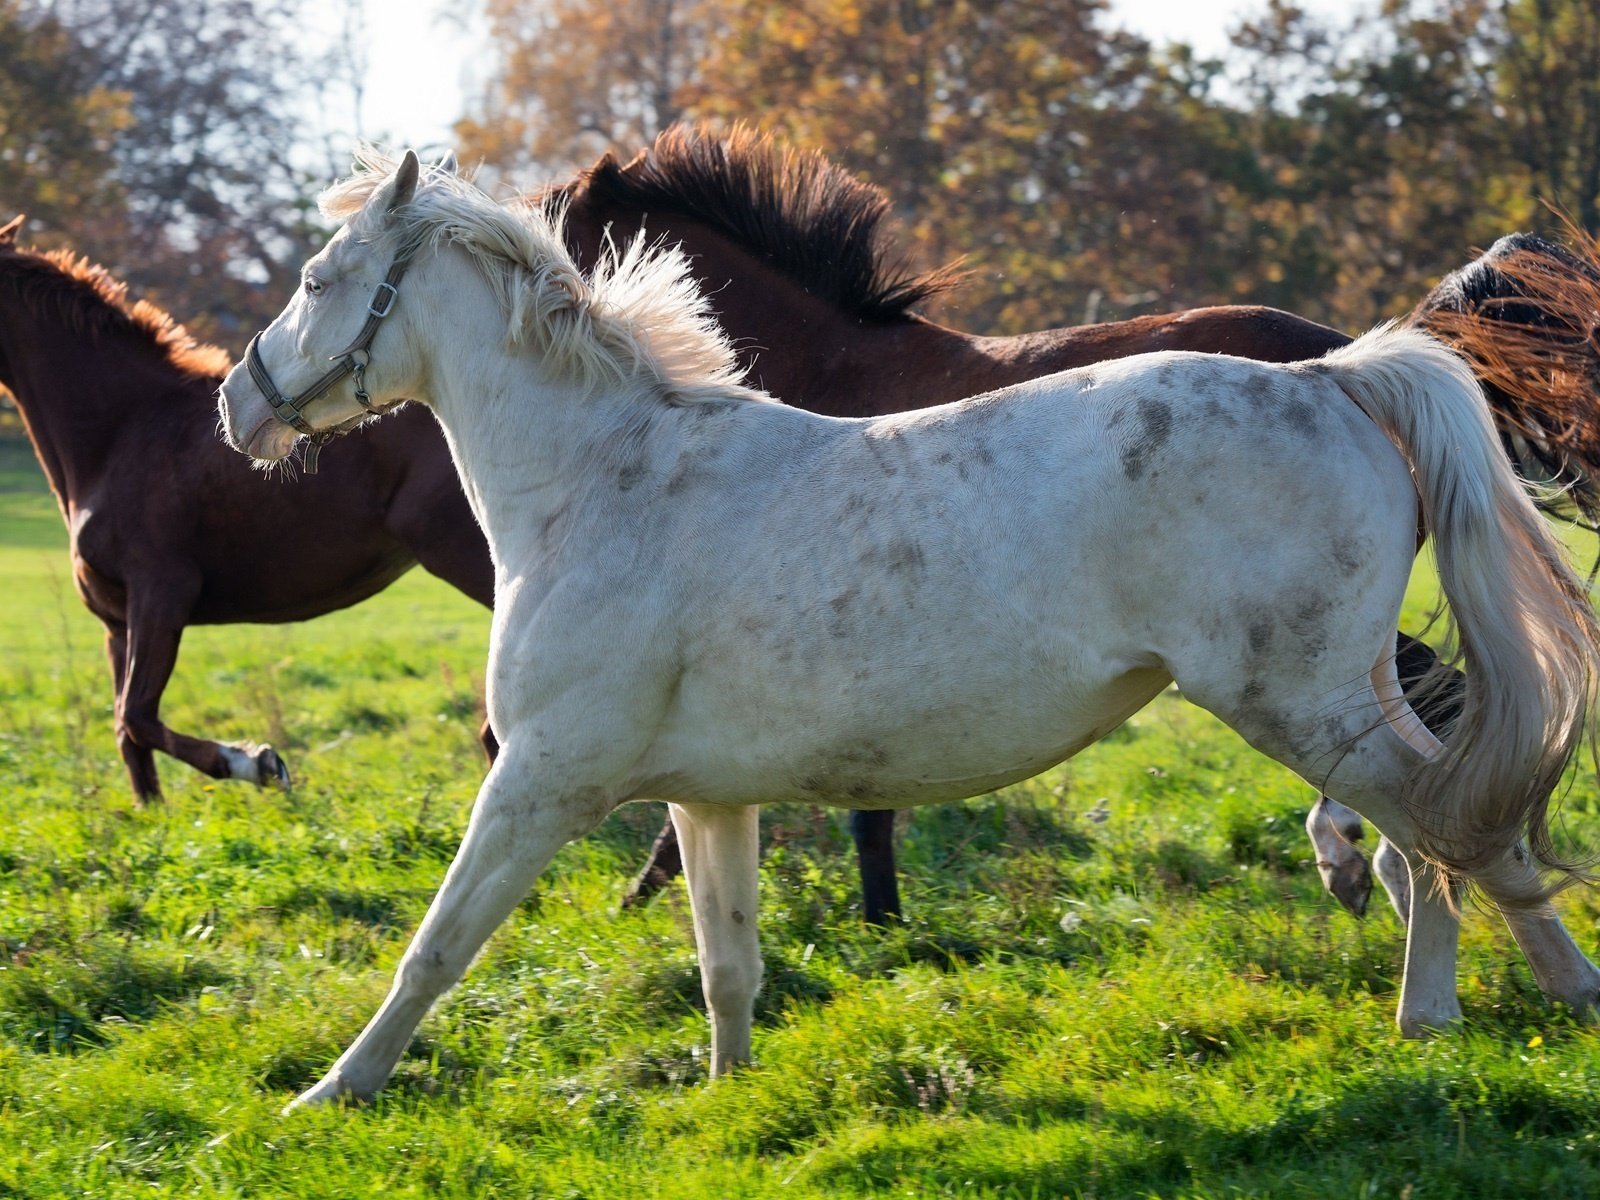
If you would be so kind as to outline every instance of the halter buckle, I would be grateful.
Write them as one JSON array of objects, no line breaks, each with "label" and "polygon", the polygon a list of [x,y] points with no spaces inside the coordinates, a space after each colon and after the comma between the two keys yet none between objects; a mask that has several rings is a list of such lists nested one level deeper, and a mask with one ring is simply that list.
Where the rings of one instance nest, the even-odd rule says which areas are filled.
[{"label": "halter buckle", "polygon": [[378,285],[368,306],[367,310],[370,315],[377,318],[384,318],[391,312],[398,295],[398,288],[393,284],[386,281]]}]

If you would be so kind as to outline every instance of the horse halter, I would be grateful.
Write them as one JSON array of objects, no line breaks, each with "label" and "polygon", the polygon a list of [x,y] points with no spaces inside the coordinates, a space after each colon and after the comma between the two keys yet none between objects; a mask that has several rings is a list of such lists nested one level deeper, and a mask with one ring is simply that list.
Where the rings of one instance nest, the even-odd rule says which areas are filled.
[{"label": "horse halter", "polygon": [[382,410],[373,405],[364,385],[364,372],[370,360],[369,349],[381,322],[393,309],[398,296],[398,285],[410,264],[414,250],[407,250],[398,255],[368,302],[366,320],[353,342],[344,351],[329,357],[336,365],[294,398],[281,392],[266,369],[258,350],[259,332],[252,338],[245,351],[245,362],[251,378],[267,400],[277,418],[306,435],[308,442],[303,458],[303,467],[307,474],[315,474],[320,448],[364,418],[322,431],[314,430],[302,415],[307,405],[321,397],[347,376],[354,376],[355,397],[366,413],[375,414]]}]

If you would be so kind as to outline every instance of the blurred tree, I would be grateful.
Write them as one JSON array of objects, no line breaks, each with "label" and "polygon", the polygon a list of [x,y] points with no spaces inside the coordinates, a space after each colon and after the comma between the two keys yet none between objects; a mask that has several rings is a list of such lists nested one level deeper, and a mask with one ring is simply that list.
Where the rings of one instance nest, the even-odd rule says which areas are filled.
[{"label": "blurred tree", "polygon": [[639,148],[685,114],[679,98],[719,27],[728,0],[549,0],[486,0],[492,42],[499,54],[480,113],[463,119],[456,127],[465,159],[482,159],[502,169],[536,168],[551,172],[594,159],[613,146]]},{"label": "blurred tree", "polygon": [[966,326],[998,332],[1199,304],[1246,301],[1273,304],[1353,330],[1405,311],[1445,272],[1508,229],[1550,223],[1537,200],[1560,201],[1592,227],[1600,201],[1600,14],[1594,0],[1385,0],[1353,20],[1318,21],[1291,0],[1272,0],[1235,30],[1226,63],[1200,60],[1183,45],[1158,46],[1110,27],[1105,0],[797,0],[779,5],[743,5],[727,0],[489,0],[501,63],[489,104],[460,128],[469,151],[501,167],[552,174],[586,162],[609,144],[629,154],[675,116],[752,121],[829,154],[888,189],[923,265],[966,255],[973,278],[944,302]]},{"label": "blurred tree", "polygon": [[125,94],[95,83],[91,66],[78,54],[76,41],[56,20],[27,12],[21,0],[0,0],[0,182],[0,222],[24,211],[29,214],[35,230],[61,227],[84,210],[121,209],[124,200],[115,177],[112,150],[117,135],[133,121]]},{"label": "blurred tree", "polygon": [[1585,230],[1600,230],[1600,7],[1591,0],[1511,0],[1500,7],[1497,21],[1478,27],[1485,46],[1479,60],[1492,64],[1487,94],[1508,118],[1502,127],[1512,151],[1527,170],[1532,191],[1540,197],[1565,207]]},{"label": "blurred tree", "polygon": [[[59,203],[35,205],[28,235],[42,242],[66,242],[95,258],[202,332],[238,347],[251,330],[276,311],[314,241],[316,182],[298,159],[313,110],[307,98],[329,79],[330,64],[305,52],[304,0],[0,0],[16,36],[0,43],[0,80],[12,79],[28,58],[51,46],[65,67],[40,81],[30,102],[13,113],[4,134],[29,147],[72,143],[72,130],[88,128],[94,152],[81,158],[87,176],[57,187]],[[0,181],[0,207],[17,208],[47,183],[45,170],[31,166]]]},{"label": "blurred tree", "polygon": [[1104,0],[1070,0],[1044,5],[1017,0],[803,0],[781,6],[747,6],[733,21],[685,99],[696,114],[730,118],[755,114],[799,141],[824,149],[887,188],[900,206],[916,245],[932,260],[968,254],[974,277],[946,302],[973,328],[1007,331],[1257,295],[1262,279],[1240,247],[1252,231],[1233,220],[1239,194],[1260,182],[1237,115],[1212,96],[1217,64],[1198,61],[1182,47],[1158,50],[1136,35],[1107,28]]}]

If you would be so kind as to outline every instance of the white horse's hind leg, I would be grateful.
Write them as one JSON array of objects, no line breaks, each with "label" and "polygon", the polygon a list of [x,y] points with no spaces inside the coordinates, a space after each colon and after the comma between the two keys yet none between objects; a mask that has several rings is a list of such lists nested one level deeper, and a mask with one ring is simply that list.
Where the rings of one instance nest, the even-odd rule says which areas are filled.
[{"label": "white horse's hind leg", "polygon": [[1361,835],[1361,821],[1358,814],[1325,795],[1320,797],[1307,816],[1305,828],[1316,855],[1316,864],[1324,887],[1345,909],[1358,918],[1364,915],[1372,887],[1371,874],[1364,856],[1351,843]]},{"label": "white horse's hind leg", "polygon": [[[1576,945],[1554,909],[1548,904],[1535,908],[1501,907],[1507,924],[1528,961],[1542,993],[1566,1003],[1581,1012],[1592,1012],[1600,1003],[1600,971]],[[1495,867],[1474,877],[1491,901],[1499,894],[1525,894],[1536,873],[1524,848],[1519,845]]]},{"label": "white horse's hind leg", "polygon": [[[1552,908],[1546,905],[1534,910],[1503,905],[1502,911],[1543,992],[1580,1010],[1592,1009],[1600,998],[1600,970],[1580,951]],[[1366,812],[1413,865],[1408,873],[1410,895],[1406,984],[1411,982],[1414,946],[1421,954],[1442,944],[1447,931],[1451,946],[1451,989],[1453,998],[1454,946],[1458,924],[1433,885],[1433,874],[1410,850],[1410,820],[1400,819],[1393,833],[1388,826],[1389,817],[1370,810]],[[1383,662],[1373,671],[1373,683],[1388,725],[1419,753],[1434,754],[1443,749],[1402,698],[1392,662]],[[1521,846],[1513,846],[1493,865],[1472,875],[1473,881],[1482,887],[1491,901],[1526,893],[1535,878],[1535,868]],[[1400,1023],[1405,1030],[1409,1016],[1403,987]],[[1425,1013],[1411,1012],[1411,1023],[1426,1025]],[[1400,887],[1392,884],[1390,890],[1398,906]],[[1439,964],[1430,959],[1425,969],[1436,970]],[[1427,929],[1419,930],[1419,922],[1426,922]]]},{"label": "white horse's hind leg", "polygon": [[1387,838],[1381,838],[1372,860],[1372,868],[1382,884],[1393,908],[1403,925],[1408,922],[1411,902],[1411,888],[1410,871],[1403,855]]},{"label": "white horse's hind leg", "polygon": [[670,812],[678,834],[693,913],[703,990],[710,1016],[712,1036],[711,1073],[713,1078],[750,1059],[753,1004],[762,974],[757,925],[759,809],[673,804]]},{"label": "white horse's hind leg", "polygon": [[1397,800],[1412,769],[1438,744],[1402,701],[1391,656],[1386,655],[1366,680],[1346,663],[1325,660],[1320,675],[1303,671],[1247,679],[1226,691],[1177,677],[1185,694],[1213,711],[1256,746],[1329,795],[1367,817],[1414,866],[1404,972],[1396,1023],[1406,1036],[1417,1036],[1453,1025],[1461,1016],[1455,987],[1459,921],[1433,886],[1430,871],[1413,852],[1417,828]]},{"label": "white horse's hind leg", "polygon": [[[1410,901],[1401,992],[1396,1018],[1397,1025],[1405,1037],[1419,1037],[1451,1027],[1462,1019],[1456,984],[1460,921],[1445,896],[1435,884],[1434,873],[1413,850],[1409,855],[1399,847],[1412,828],[1409,818],[1394,815],[1392,843],[1408,864]],[[1367,812],[1376,825],[1384,819]]]},{"label": "white horse's hind leg", "polygon": [[422,923],[401,960],[391,990],[375,1016],[319,1083],[299,1096],[288,1108],[345,1097],[366,1098],[382,1087],[431,1004],[462,975],[484,942],[528,892],[536,878],[563,845],[593,828],[610,809],[585,792],[573,793],[583,798],[567,803],[537,799],[536,778],[525,757],[508,748],[501,754],[479,792],[464,839]]}]

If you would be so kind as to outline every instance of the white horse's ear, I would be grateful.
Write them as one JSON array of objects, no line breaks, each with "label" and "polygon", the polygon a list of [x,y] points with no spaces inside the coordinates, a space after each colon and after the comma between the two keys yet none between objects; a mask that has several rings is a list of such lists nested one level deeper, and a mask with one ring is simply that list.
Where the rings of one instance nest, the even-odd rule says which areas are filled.
[{"label": "white horse's ear", "polygon": [[414,197],[420,173],[420,162],[414,151],[408,149],[405,153],[391,185],[392,191],[385,205],[386,214],[410,202]]},{"label": "white horse's ear", "polygon": [[20,214],[0,228],[0,245],[15,246],[17,236],[25,221],[25,214]]},{"label": "white horse's ear", "polygon": [[454,150],[447,150],[436,165],[435,170],[452,175],[458,175],[460,171],[458,159]]}]

